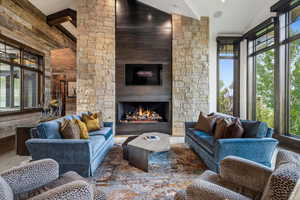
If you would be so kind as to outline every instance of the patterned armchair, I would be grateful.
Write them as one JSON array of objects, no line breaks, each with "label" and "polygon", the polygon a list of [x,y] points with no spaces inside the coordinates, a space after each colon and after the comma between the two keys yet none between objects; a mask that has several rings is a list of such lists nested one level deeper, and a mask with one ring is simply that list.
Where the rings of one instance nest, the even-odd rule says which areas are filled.
[{"label": "patterned armchair", "polygon": [[33,200],[77,200],[105,200],[105,194],[97,190],[82,177],[75,172],[68,172],[59,177],[59,166],[57,162],[51,159],[45,159],[43,160],[35,161],[25,165],[13,168],[0,174],[0,200],[28,199]]},{"label": "patterned armchair", "polygon": [[291,152],[281,150],[278,152],[275,170],[273,170],[260,164],[248,160],[233,156],[226,157],[221,163],[220,169],[220,173],[218,174],[208,170],[202,174],[199,178],[195,180],[193,184],[189,185],[186,190],[177,192],[174,199],[177,200],[225,200],[223,199],[237,200],[300,200],[300,159],[299,155]]}]

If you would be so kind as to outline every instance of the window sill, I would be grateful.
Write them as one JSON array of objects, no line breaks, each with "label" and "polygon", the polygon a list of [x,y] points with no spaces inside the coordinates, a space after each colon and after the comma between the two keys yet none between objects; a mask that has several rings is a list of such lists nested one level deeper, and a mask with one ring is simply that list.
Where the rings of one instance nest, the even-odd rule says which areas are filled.
[{"label": "window sill", "polygon": [[0,113],[0,117],[14,115],[27,114],[29,113],[40,112],[43,110],[40,108],[34,108],[30,109],[26,109],[22,111],[18,110],[20,111],[12,111]]},{"label": "window sill", "polygon": [[285,146],[292,150],[296,152],[299,152],[300,150],[300,139],[299,137],[284,135],[274,135],[274,138],[278,139],[280,143],[280,145]]}]

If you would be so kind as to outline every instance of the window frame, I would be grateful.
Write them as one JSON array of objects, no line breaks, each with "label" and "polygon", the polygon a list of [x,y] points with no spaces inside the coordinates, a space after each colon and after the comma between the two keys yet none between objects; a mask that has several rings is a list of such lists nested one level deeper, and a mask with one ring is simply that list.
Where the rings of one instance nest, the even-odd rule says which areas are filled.
[{"label": "window frame", "polygon": [[[16,48],[20,51],[20,55],[19,62],[20,63],[10,62],[1,58],[0,57],[0,62],[9,65],[11,69],[14,67],[19,67],[20,71],[20,106],[18,110],[6,111],[0,112],[0,116],[4,116],[11,115],[26,113],[36,112],[41,110],[41,106],[39,105],[43,105],[44,101],[44,88],[43,90],[45,83],[45,54],[25,45],[19,42],[9,38],[1,34],[0,35],[0,43]],[[34,72],[37,74],[37,89],[36,87],[37,93],[37,103],[36,107],[32,108],[25,108],[24,105],[25,98],[24,93],[24,70]],[[31,54],[38,57],[38,64],[37,62],[38,67],[36,68],[25,66],[23,60],[23,56],[24,52]],[[13,79],[11,79],[11,82],[13,82]],[[12,96],[12,94],[9,95]]]},{"label": "window frame", "polygon": [[[219,104],[219,100],[220,84],[219,79],[220,81],[220,59],[233,59],[234,63],[233,82],[233,115],[239,117],[240,115],[240,87],[240,42],[242,38],[240,37],[227,37],[223,36],[225,37],[217,37],[217,89],[217,112],[219,112],[220,105]],[[233,46],[233,56],[220,56],[220,45],[225,45],[228,44],[232,44]]]},{"label": "window frame", "polygon": [[[261,54],[270,50],[274,50],[274,120],[274,127],[276,127],[276,116],[278,112],[277,109],[277,101],[278,103],[277,94],[277,77],[278,61],[277,57],[278,51],[278,31],[277,29],[278,25],[278,21],[276,17],[271,17],[266,20],[248,32],[244,35],[244,39],[247,39],[247,97],[248,98],[247,105],[247,119],[253,120],[257,119],[256,112],[257,88],[256,57]],[[266,35],[274,30],[274,43],[271,45],[258,50],[256,50],[256,40],[264,35]],[[252,41],[252,50],[249,54],[249,45]],[[266,31],[258,35],[257,34],[266,28]],[[250,59],[252,59],[252,66],[250,66]],[[274,27],[271,29],[267,28],[270,26]],[[263,42],[268,42],[268,39],[265,41]]]},{"label": "window frame", "polygon": [[284,88],[281,92],[284,96],[284,97],[281,103],[283,104],[283,108],[280,113],[281,116],[283,120],[282,121],[280,125],[280,130],[279,132],[281,135],[295,138],[300,139],[300,136],[292,133],[290,133],[290,92],[290,61],[289,63],[290,56],[290,44],[295,41],[300,40],[300,31],[297,35],[290,36],[290,29],[289,25],[292,24],[289,20],[290,18],[290,12],[294,9],[300,7],[300,1],[297,2],[291,6],[288,4],[284,7],[281,8],[281,10],[277,11],[277,17],[280,21],[281,16],[284,15],[284,24],[285,22],[283,40],[280,40],[281,36],[282,37],[281,33],[282,33],[280,24],[279,22],[278,29],[278,36],[279,44],[278,48],[282,48],[284,49],[284,53],[283,57],[279,52],[278,57],[279,59],[284,61],[280,66],[281,70],[284,71],[283,80],[284,84]]}]

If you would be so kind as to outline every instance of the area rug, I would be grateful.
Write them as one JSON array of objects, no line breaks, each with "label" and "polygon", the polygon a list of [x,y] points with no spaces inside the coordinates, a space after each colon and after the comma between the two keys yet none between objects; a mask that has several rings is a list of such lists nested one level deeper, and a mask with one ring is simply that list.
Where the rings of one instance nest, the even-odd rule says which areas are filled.
[{"label": "area rug", "polygon": [[167,155],[165,154],[158,155],[157,159],[153,159],[150,164],[148,173],[129,165],[127,161],[123,159],[121,144],[115,144],[114,146],[107,156],[102,164],[97,170],[94,176],[89,179],[99,189],[106,193],[108,200],[172,200],[177,190],[184,189],[207,168],[195,153],[183,144],[173,144],[170,151]]}]

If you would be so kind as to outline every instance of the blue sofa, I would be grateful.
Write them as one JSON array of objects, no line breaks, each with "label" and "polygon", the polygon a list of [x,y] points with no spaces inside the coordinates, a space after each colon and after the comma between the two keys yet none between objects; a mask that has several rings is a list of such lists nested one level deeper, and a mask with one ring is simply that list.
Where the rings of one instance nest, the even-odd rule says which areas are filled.
[{"label": "blue sofa", "polygon": [[266,123],[262,122],[246,120],[241,120],[241,122],[245,132],[244,134],[244,138],[216,139],[212,134],[207,133],[194,129],[196,122],[186,122],[185,124],[186,128],[185,143],[189,145],[200,157],[211,171],[219,172],[219,167],[220,161],[224,159],[227,156],[236,156],[251,160],[264,165],[271,168],[272,163],[273,153],[275,152],[278,142],[277,140],[272,138],[273,133],[273,129],[267,127]]},{"label": "blue sofa", "polygon": [[32,130],[37,138],[30,139],[26,141],[27,148],[32,156],[32,160],[38,160],[46,158],[51,158],[57,161],[60,167],[60,174],[70,171],[74,171],[85,177],[92,176],[95,171],[110,149],[114,144],[113,123],[107,122],[104,123],[104,128],[98,131],[90,132],[90,139],[62,139],[62,138],[59,132],[60,123],[65,119],[70,119],[74,118],[81,119],[81,115],[74,115],[72,116],[68,116],[51,121],[40,123],[36,129]]}]

